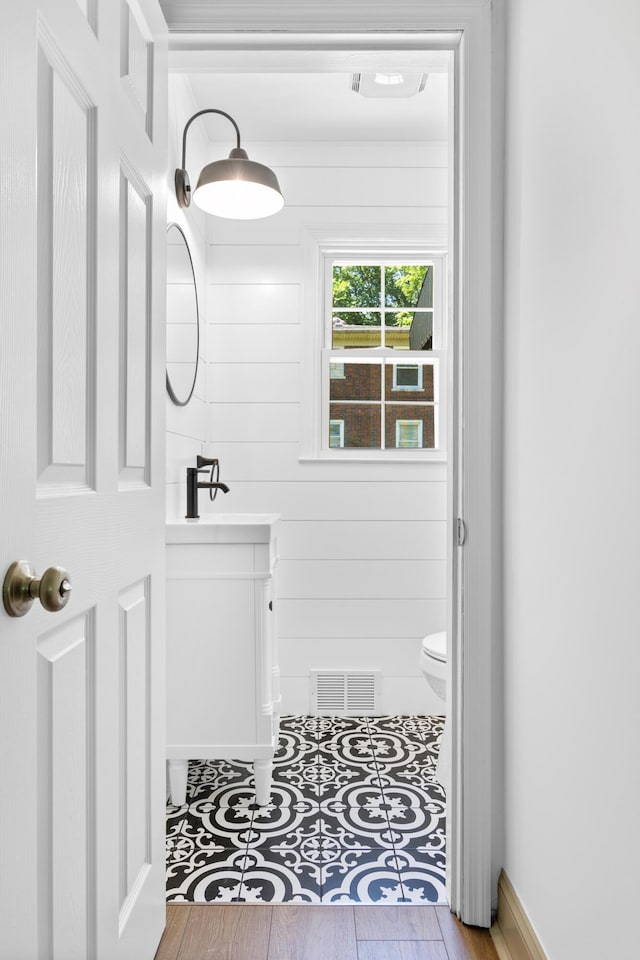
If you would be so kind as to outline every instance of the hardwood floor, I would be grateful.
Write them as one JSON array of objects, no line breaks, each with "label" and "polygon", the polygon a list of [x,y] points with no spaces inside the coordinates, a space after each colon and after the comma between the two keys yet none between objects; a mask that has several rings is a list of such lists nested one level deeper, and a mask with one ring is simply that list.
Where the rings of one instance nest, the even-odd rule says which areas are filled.
[{"label": "hardwood floor", "polygon": [[167,909],[167,926],[154,960],[469,960],[498,960],[489,931],[460,924],[446,906],[410,905],[394,906],[302,905],[286,904],[268,905],[246,904],[170,904]]}]

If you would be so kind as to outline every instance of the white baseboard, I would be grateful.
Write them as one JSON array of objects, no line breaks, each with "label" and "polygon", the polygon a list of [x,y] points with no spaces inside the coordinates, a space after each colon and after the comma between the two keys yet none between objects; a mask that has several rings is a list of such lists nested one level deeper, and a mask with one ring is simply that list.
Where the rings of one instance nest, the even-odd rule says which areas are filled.
[{"label": "white baseboard", "polygon": [[548,960],[528,917],[506,873],[502,870],[498,883],[498,908],[496,921],[490,930],[500,960]]}]

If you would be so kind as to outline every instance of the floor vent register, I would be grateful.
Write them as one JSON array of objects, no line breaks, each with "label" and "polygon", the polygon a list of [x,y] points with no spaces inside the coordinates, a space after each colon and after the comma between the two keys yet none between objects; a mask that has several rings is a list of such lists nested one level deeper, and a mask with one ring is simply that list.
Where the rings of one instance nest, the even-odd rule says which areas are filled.
[{"label": "floor vent register", "polygon": [[311,686],[311,698],[310,711],[312,715],[355,716],[378,715],[382,713],[382,683],[380,671],[360,671],[312,670],[310,674]]}]

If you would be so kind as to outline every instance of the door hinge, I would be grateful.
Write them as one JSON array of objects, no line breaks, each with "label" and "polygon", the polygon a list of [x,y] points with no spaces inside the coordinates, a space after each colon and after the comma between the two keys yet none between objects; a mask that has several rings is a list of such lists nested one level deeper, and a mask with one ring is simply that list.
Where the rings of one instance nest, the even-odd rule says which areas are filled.
[{"label": "door hinge", "polygon": [[458,546],[462,546],[464,544],[466,537],[466,527],[463,519],[458,517],[457,522],[457,540]]}]

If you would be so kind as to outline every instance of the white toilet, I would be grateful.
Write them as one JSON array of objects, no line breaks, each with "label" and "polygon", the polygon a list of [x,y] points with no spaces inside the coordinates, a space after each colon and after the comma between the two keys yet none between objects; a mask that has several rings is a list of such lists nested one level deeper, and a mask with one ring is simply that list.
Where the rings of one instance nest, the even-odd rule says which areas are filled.
[{"label": "white toilet", "polygon": [[[447,716],[447,699],[446,695],[447,673],[447,637],[446,632],[442,631],[428,635],[423,639],[419,659],[420,668],[430,686],[443,702],[442,713]],[[436,770],[436,777],[446,790],[448,790],[450,775],[450,754],[448,741],[449,723],[445,720]]]},{"label": "white toilet", "polygon": [[444,703],[443,711],[446,715],[447,636],[445,631],[429,634],[423,639],[419,662],[420,668],[431,687]]}]

